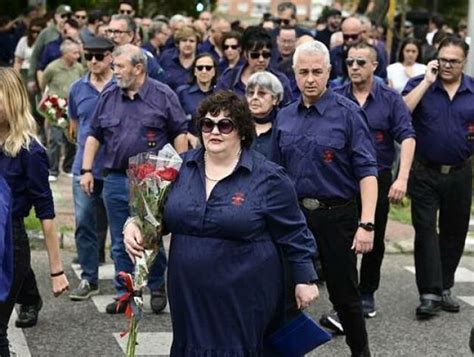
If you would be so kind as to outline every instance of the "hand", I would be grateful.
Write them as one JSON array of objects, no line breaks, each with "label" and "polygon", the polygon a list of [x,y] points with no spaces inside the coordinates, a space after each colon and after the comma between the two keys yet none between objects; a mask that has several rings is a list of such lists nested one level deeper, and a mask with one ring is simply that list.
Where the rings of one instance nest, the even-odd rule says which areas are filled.
[{"label": "hand", "polygon": [[77,127],[77,121],[75,120],[70,120],[69,123],[69,137],[72,139],[70,140],[76,141]]},{"label": "hand", "polygon": [[400,203],[406,195],[407,189],[407,180],[398,178],[395,181],[390,188],[389,192],[388,197],[391,203]]},{"label": "hand", "polygon": [[302,310],[306,308],[315,300],[319,297],[319,292],[318,287],[314,284],[297,284],[295,288],[295,296],[297,304],[298,309]]},{"label": "hand", "polygon": [[425,75],[424,80],[431,84],[435,82],[437,78],[439,69],[439,64],[438,60],[433,60],[429,62],[428,62]]},{"label": "hand", "polygon": [[80,182],[80,186],[84,193],[85,192],[89,197],[93,193],[94,185],[94,178],[92,174],[92,173],[87,172],[81,176]]},{"label": "hand", "polygon": [[373,242],[374,232],[371,232],[367,231],[361,227],[359,227],[354,237],[353,244],[351,248],[351,249],[355,250],[356,255],[357,254],[362,253],[367,253],[371,251],[373,247]]},{"label": "hand", "polygon": [[33,93],[34,93],[38,91],[38,89],[37,85],[35,81],[31,81],[31,80],[27,82],[27,88],[28,92]]},{"label": "hand", "polygon": [[135,263],[135,257],[141,257],[144,250],[143,246],[143,239],[140,231],[137,225],[133,221],[125,226],[124,230],[123,230],[125,249],[132,261]]},{"label": "hand", "polygon": [[60,296],[63,293],[68,290],[69,290],[69,283],[65,274],[61,274],[61,275],[55,277],[51,277],[51,279],[53,294],[56,297]]}]

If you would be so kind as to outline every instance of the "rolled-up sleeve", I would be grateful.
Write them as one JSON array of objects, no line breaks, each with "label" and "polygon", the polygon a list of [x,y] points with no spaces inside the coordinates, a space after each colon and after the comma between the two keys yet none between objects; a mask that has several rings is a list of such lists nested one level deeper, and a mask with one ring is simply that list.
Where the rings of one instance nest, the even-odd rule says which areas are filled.
[{"label": "rolled-up sleeve", "polygon": [[93,113],[91,116],[91,123],[90,128],[88,134],[88,136],[92,136],[96,139],[102,144],[103,144],[104,140],[104,135],[103,130],[101,126],[100,119],[100,114],[102,113],[105,103],[106,98],[103,96],[101,96]]},{"label": "rolled-up sleeve", "polygon": [[369,130],[366,124],[367,120],[365,114],[362,110],[359,110],[350,114],[356,117],[349,121],[352,125],[352,129],[350,133],[351,139],[350,138],[352,153],[352,164],[356,178],[360,180],[368,176],[373,176],[377,177],[378,173],[375,148],[371,138]]},{"label": "rolled-up sleeve", "polygon": [[397,98],[393,99],[391,113],[394,113],[391,117],[391,122],[392,134],[396,141],[399,143],[408,138],[415,138],[415,131],[412,125],[412,117],[409,111],[407,106],[400,95],[397,94]]}]

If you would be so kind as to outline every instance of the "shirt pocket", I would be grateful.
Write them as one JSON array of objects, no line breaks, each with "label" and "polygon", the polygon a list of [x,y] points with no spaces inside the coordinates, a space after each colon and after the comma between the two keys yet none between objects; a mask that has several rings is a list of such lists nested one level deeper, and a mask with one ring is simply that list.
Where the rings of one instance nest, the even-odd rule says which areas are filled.
[{"label": "shirt pocket", "polygon": [[390,135],[389,129],[390,131],[390,123],[386,120],[380,116],[375,116],[367,120],[373,142],[377,144],[385,143]]},{"label": "shirt pocket", "polygon": [[99,119],[101,127],[105,129],[111,129],[119,125],[120,123],[120,117],[112,116],[105,114],[99,116]]},{"label": "shirt pocket", "polygon": [[330,164],[340,158],[344,151],[345,145],[345,140],[336,136],[332,137],[319,135],[315,135],[312,140],[313,144],[312,146],[313,150],[313,155],[324,163],[326,164]]},{"label": "shirt pocket", "polygon": [[142,135],[146,141],[147,148],[152,149],[157,147],[159,139],[164,136],[166,132],[166,118],[162,114],[158,113],[155,113],[146,115],[141,119],[142,127]]}]

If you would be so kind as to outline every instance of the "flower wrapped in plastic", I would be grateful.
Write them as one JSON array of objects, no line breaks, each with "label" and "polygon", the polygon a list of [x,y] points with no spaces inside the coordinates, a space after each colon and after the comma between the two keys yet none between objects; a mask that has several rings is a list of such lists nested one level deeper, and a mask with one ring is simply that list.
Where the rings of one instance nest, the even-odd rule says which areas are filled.
[{"label": "flower wrapped in plastic", "polygon": [[38,110],[48,122],[52,125],[57,126],[62,128],[66,128],[69,124],[67,119],[68,115],[68,107],[66,98],[62,98],[56,95],[49,95],[45,94],[41,100],[38,105]]},{"label": "flower wrapped in plastic", "polygon": [[127,356],[134,356],[138,330],[138,324],[143,315],[143,305],[142,290],[147,284],[150,269],[155,260],[162,245],[162,236],[163,232],[162,213],[167,193],[176,179],[183,160],[169,143],[157,154],[149,153],[142,153],[130,158],[127,173],[129,180],[129,199],[132,216],[130,219],[139,227],[143,240],[144,251],[141,257],[136,257],[133,275],[120,271],[119,276],[124,282],[127,288],[127,292],[119,298],[119,302],[127,304],[125,315],[130,319],[129,336],[127,347]]}]

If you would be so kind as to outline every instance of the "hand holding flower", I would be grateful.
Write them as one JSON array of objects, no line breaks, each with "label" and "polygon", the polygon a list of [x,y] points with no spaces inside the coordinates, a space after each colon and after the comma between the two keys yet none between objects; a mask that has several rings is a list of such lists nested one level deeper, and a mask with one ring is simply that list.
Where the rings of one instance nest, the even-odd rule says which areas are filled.
[{"label": "hand holding flower", "polygon": [[124,236],[124,242],[126,250],[131,259],[135,264],[135,257],[141,257],[144,250],[143,243],[143,239],[140,231],[138,226],[133,221],[127,224],[126,224],[123,232]]}]

